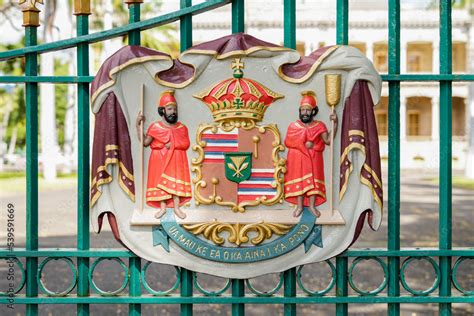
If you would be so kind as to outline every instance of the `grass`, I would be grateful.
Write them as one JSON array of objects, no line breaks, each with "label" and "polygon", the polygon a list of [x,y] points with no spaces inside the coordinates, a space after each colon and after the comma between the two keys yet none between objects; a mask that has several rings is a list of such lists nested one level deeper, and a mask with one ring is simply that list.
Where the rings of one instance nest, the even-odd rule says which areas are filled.
[{"label": "grass", "polygon": [[[452,179],[452,183],[453,187],[466,189],[473,190],[474,190],[474,179],[467,178],[463,176],[453,176]],[[435,179],[430,179],[432,183],[437,184],[439,184],[439,178],[433,178]]]},{"label": "grass", "polygon": [[[1,196],[19,194],[26,194],[26,176],[25,172],[2,172],[0,175],[0,188]],[[57,178],[53,180],[47,180],[43,179],[41,173],[39,179],[39,192],[75,187],[77,183],[77,174],[73,173],[71,174],[58,174]]]}]

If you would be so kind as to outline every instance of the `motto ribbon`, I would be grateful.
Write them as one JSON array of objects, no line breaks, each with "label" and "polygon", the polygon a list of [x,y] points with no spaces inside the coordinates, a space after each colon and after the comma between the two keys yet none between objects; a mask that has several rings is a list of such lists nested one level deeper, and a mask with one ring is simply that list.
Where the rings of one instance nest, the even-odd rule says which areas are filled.
[{"label": "motto ribbon", "polygon": [[153,246],[161,245],[169,253],[169,239],[188,252],[196,256],[213,261],[229,263],[246,263],[266,260],[280,256],[293,250],[303,243],[305,252],[308,252],[312,245],[322,248],[322,225],[315,225],[316,218],[306,207],[299,223],[292,228],[286,235],[270,242],[262,245],[251,247],[220,247],[207,243],[188,232],[176,223],[172,210],[168,209],[167,213],[161,218],[161,226],[152,226],[153,242]]}]

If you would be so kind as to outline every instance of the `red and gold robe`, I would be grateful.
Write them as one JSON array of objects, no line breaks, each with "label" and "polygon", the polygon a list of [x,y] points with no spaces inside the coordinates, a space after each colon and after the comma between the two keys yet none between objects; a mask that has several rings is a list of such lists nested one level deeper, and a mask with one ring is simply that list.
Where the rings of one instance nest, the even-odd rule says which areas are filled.
[{"label": "red and gold robe", "polygon": [[[325,148],[325,143],[321,136],[327,129],[324,123],[319,121],[314,121],[308,126],[299,120],[290,124],[288,128],[285,140],[285,144],[288,149],[287,162],[287,171],[285,175],[285,200],[292,204],[297,204],[297,197],[304,194],[304,206],[309,206],[309,195],[316,195],[315,205],[320,205],[326,201],[326,192],[324,178],[324,169],[323,152]],[[309,149],[304,145],[308,141],[314,142],[313,148]]]},{"label": "red and gold robe", "polygon": [[[179,205],[182,205],[191,199],[191,188],[190,175],[186,151],[190,145],[188,130],[186,126],[179,122],[173,126],[168,126],[161,122],[155,122],[148,128],[147,135],[153,138],[150,145],[151,151],[148,167],[148,176],[146,198],[147,205],[158,208],[162,201],[166,201],[167,207],[173,207],[172,195],[179,196]],[[168,150],[164,145],[170,142],[170,147]]]}]

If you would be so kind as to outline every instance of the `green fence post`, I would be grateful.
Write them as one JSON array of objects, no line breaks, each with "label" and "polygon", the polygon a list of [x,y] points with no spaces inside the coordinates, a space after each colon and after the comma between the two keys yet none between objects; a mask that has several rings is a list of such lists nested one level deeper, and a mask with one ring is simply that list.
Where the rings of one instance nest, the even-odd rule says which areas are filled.
[{"label": "green fence post", "polygon": [[347,45],[348,41],[349,21],[348,22],[349,14],[349,9],[348,0],[337,0],[336,10],[336,43],[340,45]]},{"label": "green fence post", "polygon": [[[389,156],[388,167],[388,250],[400,250],[400,81],[391,81],[389,84],[389,100],[388,153]],[[389,75],[398,75],[400,72],[400,0],[390,0],[388,16],[390,22],[388,31],[389,35],[388,53],[389,55]],[[388,257],[389,278],[388,291],[389,296],[399,297],[400,293],[399,273],[400,263],[400,258],[396,256]],[[400,314],[400,305],[397,303],[388,303],[388,314],[394,316]]]},{"label": "green fence post", "polygon": [[[186,15],[180,18],[180,48],[181,52],[192,46],[192,16],[190,15]],[[180,0],[180,7],[181,9],[192,6],[192,0]]]},{"label": "green fence post", "polygon": [[232,32],[233,34],[243,32],[245,32],[245,13],[244,0],[232,0]]},{"label": "green fence post", "polygon": [[[125,3],[128,4],[129,14],[129,23],[139,22],[140,20],[140,15],[141,3],[143,3],[143,0],[125,0]],[[129,32],[128,33],[128,41],[129,45],[140,45],[141,38],[139,30],[134,30]]]},{"label": "green fence post", "polygon": [[[348,258],[342,256],[342,254],[336,257],[336,297],[348,297],[348,276],[347,272],[348,268]],[[344,303],[336,303],[336,315],[341,316],[348,314],[348,304]]]},{"label": "green fence post", "polygon": [[[78,250],[89,250],[90,245],[89,234],[89,176],[90,172],[89,165],[89,117],[90,113],[89,100],[89,83],[82,83],[77,84],[78,94],[78,196],[77,227],[78,231],[77,236],[77,246]],[[89,33],[88,18],[90,14],[90,0],[75,1],[74,13],[76,17],[77,28],[76,33],[78,37]],[[77,258],[78,272],[77,296],[90,296],[88,275],[89,271],[89,257]],[[82,43],[77,45],[77,72],[78,76],[89,76],[89,48],[88,43]],[[89,315],[89,304],[77,304],[77,315]]]},{"label": "green fence post", "polygon": [[[284,296],[287,297],[295,297],[296,295],[296,268],[292,268],[290,269],[285,271],[283,275],[284,281]],[[293,303],[289,304],[285,303],[284,306],[284,315],[287,316],[295,316],[296,314],[296,304]]]},{"label": "green fence post", "polygon": [[284,0],[284,46],[294,49],[296,48],[296,0]]},{"label": "green fence post", "polygon": [[[440,104],[439,108],[440,124],[440,166],[439,174],[440,178],[439,197],[439,248],[442,250],[450,250],[452,245],[452,148],[452,81],[443,79],[440,83]],[[451,1],[447,0],[440,0],[440,42],[439,57],[440,63],[439,68],[440,74],[451,74],[452,70],[452,39],[451,16]],[[439,291],[439,295],[443,297],[451,296],[451,256],[440,256],[439,260],[441,276]],[[443,316],[451,315],[451,303],[443,303],[439,305],[439,314]]]},{"label": "green fence post", "polygon": [[[296,48],[296,0],[284,0],[284,46],[294,49]],[[284,272],[283,276],[284,280],[284,297],[296,297],[296,268],[292,268]],[[296,304],[284,304],[284,315],[287,316],[296,315]]]},{"label": "green fence post", "polygon": [[[339,45],[348,45],[348,24],[349,26],[348,17],[348,0],[337,0],[336,11],[336,43]],[[340,255],[336,257],[336,296],[341,297],[346,297],[348,294],[348,281],[347,277],[348,265],[348,258]],[[336,315],[348,315],[348,304],[344,303],[336,303]]]},{"label": "green fence post", "polygon": [[[26,250],[30,251],[34,251],[38,249],[38,83],[30,82],[25,84],[26,112],[26,149],[27,153],[26,168],[26,183],[27,187],[26,198]],[[25,31],[25,47],[37,45],[37,27],[39,26],[39,10],[31,11],[23,11]],[[36,275],[38,264],[38,257],[28,257],[26,260],[26,272],[27,276],[26,283],[26,297],[36,297],[38,294],[38,287]],[[25,76],[37,76],[38,68],[38,64],[37,53],[30,53],[25,55]],[[38,311],[38,304],[27,304],[26,309],[27,315],[37,315]],[[25,16],[36,16],[38,19],[38,23],[25,23]]]},{"label": "green fence post", "polygon": [[[187,15],[180,18],[180,51],[182,52],[188,48],[192,46],[192,15]],[[180,271],[181,276],[180,281],[180,293],[182,297],[189,297],[193,295],[193,272],[183,268],[181,268]],[[193,304],[181,304],[181,316],[189,316],[193,314]],[[192,6],[192,0],[180,0],[180,9],[186,8]]]},{"label": "green fence post", "polygon": [[[141,258],[133,256],[129,258],[130,279],[129,292],[130,296],[135,297],[141,296],[141,283],[140,279],[141,275]],[[141,4],[144,0],[126,0],[125,3],[128,4],[129,14],[129,23],[140,22],[140,16]],[[140,45],[141,39],[141,35],[139,30],[133,30],[128,33],[128,41],[129,45]],[[129,315],[134,316],[141,315],[141,304],[131,303],[133,304],[129,304]]]},{"label": "green fence post", "polygon": [[[232,279],[232,297],[244,297],[245,295],[245,284],[244,280],[238,279]],[[236,304],[232,304],[232,315],[235,316],[241,316],[245,315],[245,304],[241,303],[234,303]]]}]

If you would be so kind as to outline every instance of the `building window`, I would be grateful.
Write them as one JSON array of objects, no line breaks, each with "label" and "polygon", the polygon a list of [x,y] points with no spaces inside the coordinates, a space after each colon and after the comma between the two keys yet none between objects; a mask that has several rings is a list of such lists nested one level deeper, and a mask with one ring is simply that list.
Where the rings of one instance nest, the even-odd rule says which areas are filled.
[{"label": "building window", "polygon": [[431,126],[432,120],[432,109],[431,98],[427,97],[409,97],[406,101],[406,128],[406,132],[407,136],[425,137],[431,137],[432,130]]},{"label": "building window", "polygon": [[466,67],[467,61],[466,63],[467,56],[466,43],[464,42],[453,42],[452,47],[452,68],[453,72],[464,72],[466,71]]},{"label": "building window", "polygon": [[388,70],[388,47],[387,43],[374,43],[373,48],[374,53],[373,60],[376,69],[381,72],[387,72]]},{"label": "building window", "polygon": [[461,97],[452,97],[452,135],[455,136],[466,136],[466,110],[465,99]]},{"label": "building window", "polygon": [[417,111],[411,111],[407,113],[408,117],[407,127],[408,129],[407,135],[410,136],[420,136],[420,113]]},{"label": "building window", "polygon": [[407,72],[432,72],[432,57],[433,51],[431,43],[418,43],[407,43]]},{"label": "building window", "polygon": [[384,96],[383,96],[375,107],[375,115],[377,127],[378,135],[381,136],[387,136],[388,134],[388,97]]},{"label": "building window", "polygon": [[358,49],[362,54],[366,55],[366,44],[362,42],[351,42],[350,41],[349,46],[351,46]]}]

